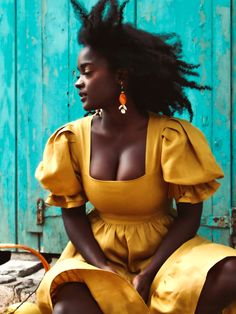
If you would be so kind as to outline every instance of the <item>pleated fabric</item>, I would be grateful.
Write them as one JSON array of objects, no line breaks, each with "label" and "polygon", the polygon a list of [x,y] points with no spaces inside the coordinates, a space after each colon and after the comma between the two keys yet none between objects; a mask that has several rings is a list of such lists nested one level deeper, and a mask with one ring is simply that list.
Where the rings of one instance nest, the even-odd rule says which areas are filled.
[{"label": "pleated fabric", "polygon": [[[221,185],[215,180],[223,177],[223,173],[216,161],[203,134],[187,121],[150,113],[147,131],[145,163],[145,174],[137,179],[121,181],[104,181],[90,177],[91,128],[93,117],[83,118],[70,123],[57,130],[47,142],[42,161],[37,168],[36,175],[42,186],[50,191],[47,204],[70,209],[84,204],[89,200],[95,208],[88,216],[94,236],[105,254],[110,265],[117,270],[117,274],[99,269],[87,263],[70,241],[58,261],[45,276],[37,292],[38,304],[43,314],[51,314],[57,291],[60,286],[68,282],[85,282],[104,314],[152,313],[193,314],[209,269],[225,257],[236,256],[236,251],[231,248],[210,242],[198,236],[186,242],[169,257],[158,272],[151,286],[148,304],[144,302],[132,285],[132,279],[149,264],[159,245],[173,223],[173,201],[197,203],[209,198]],[[224,314],[236,313],[236,308],[233,304]]]}]

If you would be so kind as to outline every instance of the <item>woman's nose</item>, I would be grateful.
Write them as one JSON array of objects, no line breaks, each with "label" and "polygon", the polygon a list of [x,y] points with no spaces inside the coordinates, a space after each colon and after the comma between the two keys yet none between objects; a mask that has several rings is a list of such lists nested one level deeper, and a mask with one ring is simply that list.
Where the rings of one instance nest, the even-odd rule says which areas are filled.
[{"label": "woman's nose", "polygon": [[80,76],[75,83],[75,87],[80,89],[83,85],[84,87],[84,83],[81,77],[82,76]]}]

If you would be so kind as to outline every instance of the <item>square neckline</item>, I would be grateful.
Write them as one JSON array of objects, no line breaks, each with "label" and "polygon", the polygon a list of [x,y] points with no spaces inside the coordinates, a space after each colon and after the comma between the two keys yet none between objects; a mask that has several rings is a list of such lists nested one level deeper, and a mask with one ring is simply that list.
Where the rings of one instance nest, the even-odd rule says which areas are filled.
[{"label": "square neckline", "polygon": [[144,178],[148,175],[148,159],[149,153],[150,147],[149,149],[150,143],[149,144],[150,132],[151,118],[151,114],[152,113],[148,112],[148,118],[146,134],[145,149],[145,172],[143,175],[133,179],[123,180],[105,180],[97,179],[91,176],[90,173],[91,150],[92,144],[92,123],[94,115],[91,116],[88,122],[88,128],[87,145],[88,149],[87,150],[87,154],[86,158],[87,162],[86,169],[87,167],[87,176],[92,180],[96,182],[101,182],[112,183],[116,182],[117,183],[126,183],[138,181]]}]

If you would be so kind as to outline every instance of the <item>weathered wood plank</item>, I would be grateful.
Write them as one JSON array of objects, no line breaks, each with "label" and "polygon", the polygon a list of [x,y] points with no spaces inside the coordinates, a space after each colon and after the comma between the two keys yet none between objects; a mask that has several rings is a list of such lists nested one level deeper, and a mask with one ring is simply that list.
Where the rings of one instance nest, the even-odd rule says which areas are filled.
[{"label": "weathered wood plank", "polygon": [[[59,6],[57,0],[42,0],[42,15],[43,49],[42,61],[43,73],[43,147],[54,130],[68,121],[68,36],[68,11],[69,1],[65,0],[61,0]],[[61,252],[61,245],[59,241],[57,242],[57,246],[51,243],[49,235],[53,229],[55,234],[62,232],[62,225],[58,223],[58,219],[47,220],[46,218],[41,239],[42,250],[46,252]],[[46,217],[53,217],[58,215],[62,212],[59,208],[51,207],[46,210]]]},{"label": "weathered wood plank", "polygon": [[231,27],[232,39],[231,47],[232,51],[231,53],[232,71],[231,83],[232,91],[232,100],[231,104],[232,108],[232,122],[231,126],[232,130],[232,180],[232,206],[236,207],[236,0],[232,0],[232,23]]},{"label": "weathered wood plank", "polygon": [[15,109],[16,105],[15,66],[16,65],[15,50],[15,38],[16,34],[15,29],[15,1],[10,0],[6,0],[0,4],[0,35],[1,39],[0,52],[0,105],[0,144],[0,207],[1,217],[0,242],[16,242],[16,197],[15,193],[16,189],[16,184],[15,180],[16,176],[16,162],[17,154],[15,145],[16,141],[15,127],[16,121],[16,113]]},{"label": "weathered wood plank", "polygon": [[37,232],[42,232],[42,228],[36,225],[36,201],[41,189],[35,179],[34,174],[38,159],[42,154],[41,140],[42,124],[42,64],[41,60],[42,52],[41,29],[41,0],[33,1],[22,0],[17,3],[17,27],[18,31],[17,42],[17,102],[17,131],[18,139],[17,143],[18,153],[17,167],[18,171],[18,176],[17,180],[18,184],[17,198],[18,218],[18,242],[26,244],[39,250],[38,243],[38,236]]},{"label": "weathered wood plank", "polygon": [[[198,57],[197,63],[200,64],[200,68],[198,70],[200,77],[200,82],[214,88],[212,80],[212,52],[213,48],[212,43],[212,8],[211,1],[203,0],[198,1],[199,9],[197,10],[198,14],[197,29],[195,33],[194,40],[195,44],[198,47],[194,54]],[[213,119],[212,112],[212,92],[208,91],[203,91],[200,93],[195,91],[192,99],[194,103],[194,112],[195,110],[194,124],[200,128],[203,132],[206,137],[211,148],[213,147],[212,138],[212,123]],[[213,198],[211,198],[204,202],[204,206],[203,217],[206,216],[207,217],[213,215],[213,207],[212,209]],[[212,228],[202,226],[199,230],[199,234],[211,240],[212,240]],[[189,47],[189,54],[191,54],[191,47]],[[189,95],[192,94],[191,90]]]},{"label": "weathered wood plank", "polygon": [[[214,0],[212,9],[213,19],[213,30],[212,43],[213,47],[212,62],[212,82],[214,88],[212,94],[212,114],[213,112],[212,135],[213,151],[216,158],[220,163],[223,169],[225,177],[222,181],[221,179],[222,186],[213,198],[213,215],[221,215],[228,214],[231,206],[231,123],[230,119],[231,103],[230,89],[231,71],[231,64],[230,59],[231,49],[230,26],[230,0]],[[222,231],[218,229],[213,229],[213,240],[219,242],[228,243],[229,235],[229,230]]]},{"label": "weathered wood plank", "polygon": [[[202,0],[186,2],[187,1],[180,1],[168,0],[170,1],[161,0],[157,2],[148,0],[137,0],[137,9],[138,15],[137,20],[138,26],[154,33],[176,33],[179,35],[183,45],[183,59],[194,64],[200,64],[201,66],[198,70],[200,77],[196,80],[202,84],[212,85],[211,68],[212,70],[211,58],[212,48],[211,44],[212,36],[212,27],[211,2]],[[209,91],[200,92],[187,89],[186,93],[192,103],[194,114],[193,124],[199,127],[203,131],[211,146],[212,109],[211,94]],[[209,200],[204,203],[204,215],[212,215],[212,200]],[[212,235],[211,229],[203,228],[199,231],[205,236],[211,239]],[[188,119],[188,115],[183,115],[182,118]]]}]

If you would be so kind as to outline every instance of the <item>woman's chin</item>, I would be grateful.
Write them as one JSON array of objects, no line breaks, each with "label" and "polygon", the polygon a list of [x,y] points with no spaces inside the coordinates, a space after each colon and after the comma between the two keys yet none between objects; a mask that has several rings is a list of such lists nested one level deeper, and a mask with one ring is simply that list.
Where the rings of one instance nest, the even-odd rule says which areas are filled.
[{"label": "woman's chin", "polygon": [[89,112],[90,111],[94,111],[99,108],[95,108],[97,107],[93,105],[86,101],[82,103],[82,105],[84,110]]},{"label": "woman's chin", "polygon": [[84,110],[89,111],[93,110],[92,106],[91,106],[87,100],[83,101],[82,102],[82,106]]},{"label": "woman's chin", "polygon": [[94,111],[94,108],[92,106],[84,105],[83,104],[83,109],[88,112],[93,111]]}]

